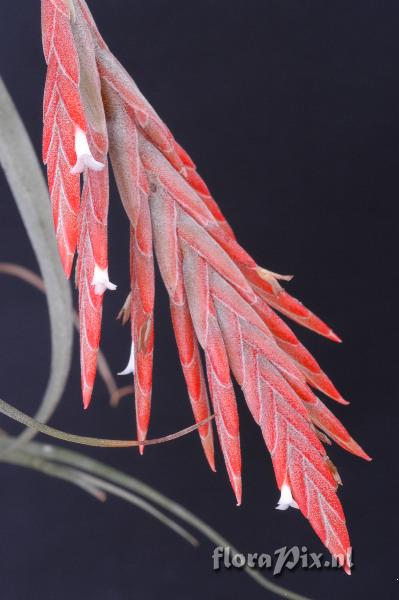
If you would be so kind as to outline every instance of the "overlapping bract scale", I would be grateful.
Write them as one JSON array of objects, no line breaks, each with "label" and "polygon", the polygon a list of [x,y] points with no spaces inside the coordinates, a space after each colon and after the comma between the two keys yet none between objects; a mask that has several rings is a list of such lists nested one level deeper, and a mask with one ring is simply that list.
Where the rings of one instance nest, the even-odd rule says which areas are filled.
[{"label": "overlapping bract scale", "polygon": [[[62,263],[67,277],[71,274],[75,253],[78,253],[75,281],[79,291],[79,307],[83,404],[87,408],[90,402],[94,383],[101,328],[103,287],[98,278],[106,282],[108,265],[107,252],[108,174],[107,165],[108,138],[101,93],[101,85],[96,66],[95,47],[89,25],[83,17],[80,5],[68,0],[42,0],[42,25],[44,54],[48,66],[44,97],[43,120],[43,157],[48,169],[48,181],[56,234]],[[81,172],[83,176],[83,186],[81,191]]]}]

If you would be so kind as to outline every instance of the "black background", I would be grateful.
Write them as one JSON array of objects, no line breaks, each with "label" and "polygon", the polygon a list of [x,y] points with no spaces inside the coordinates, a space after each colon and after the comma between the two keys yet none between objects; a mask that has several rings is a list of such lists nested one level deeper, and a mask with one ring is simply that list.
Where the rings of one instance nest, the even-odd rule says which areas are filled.
[{"label": "black background", "polygon": [[[339,572],[298,571],[284,574],[278,582],[316,599],[395,598],[399,596],[397,428],[397,205],[399,194],[399,9],[397,1],[245,0],[105,0],[89,2],[104,38],[183,145],[188,149],[243,244],[261,264],[275,271],[296,273],[289,289],[330,323],[345,342],[338,346],[305,331],[300,335],[352,404],[347,408],[328,403],[375,460],[370,465],[334,447],[330,453],[345,483],[340,493],[348,519],[356,565],[350,578]],[[241,572],[212,573],[212,545],[205,540],[195,551],[157,522],[122,501],[111,499],[104,506],[75,488],[35,473],[3,465],[0,469],[0,596],[6,600],[111,600],[167,598],[262,598],[268,596]],[[324,548],[298,511],[274,511],[278,496],[271,465],[260,434],[239,395],[244,469],[244,503],[237,509],[218,450],[218,474],[210,473],[195,435],[146,451],[143,459],[130,450],[93,450],[90,454],[131,473],[190,508],[246,552],[271,552],[282,546],[299,544],[321,553]],[[32,415],[46,384],[49,361],[49,332],[44,297],[21,283],[2,277],[0,303],[1,396]],[[41,143],[41,100],[45,72],[41,49],[39,1],[0,2],[0,69],[39,152]],[[167,434],[193,422],[172,336],[165,291],[157,286],[156,347],[151,437]],[[132,399],[125,399],[119,409],[111,410],[103,383],[97,382],[92,408],[86,413],[81,409],[77,342],[73,370],[61,405],[53,422],[56,427],[82,434],[112,437],[135,437]],[[102,346],[115,372],[124,366],[129,350],[129,332],[114,321],[128,288],[128,224],[114,189],[110,209],[110,276],[119,285],[117,293],[106,295]],[[5,180],[1,178],[0,259],[38,268]],[[18,431],[2,418],[1,426]]]}]

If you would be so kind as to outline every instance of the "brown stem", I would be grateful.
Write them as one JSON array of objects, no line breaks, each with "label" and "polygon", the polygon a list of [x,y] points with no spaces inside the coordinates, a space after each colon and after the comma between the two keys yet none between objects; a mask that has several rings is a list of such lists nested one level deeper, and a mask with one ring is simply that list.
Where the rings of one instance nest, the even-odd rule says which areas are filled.
[{"label": "brown stem", "polygon": [[0,400],[0,413],[20,423],[46,435],[72,443],[83,445],[108,448],[119,448],[134,447],[146,445],[155,445],[168,442],[184,436],[200,428],[213,419],[214,414],[201,422],[169,435],[159,438],[141,441],[135,440],[120,440],[97,438],[76,435],[61,431],[39,422],[2,400]]}]

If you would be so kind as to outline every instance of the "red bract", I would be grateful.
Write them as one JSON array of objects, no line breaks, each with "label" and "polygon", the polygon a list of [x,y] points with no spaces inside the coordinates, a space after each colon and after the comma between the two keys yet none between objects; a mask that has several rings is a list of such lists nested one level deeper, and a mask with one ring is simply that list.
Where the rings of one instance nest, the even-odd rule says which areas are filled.
[{"label": "red bract", "polygon": [[[82,384],[84,405],[87,409],[92,395],[100,336],[103,293],[116,287],[108,279],[107,240],[108,188],[107,156],[108,150],[118,187],[131,227],[131,291],[123,313],[130,312],[132,328],[132,357],[126,372],[134,372],[138,440],[145,440],[150,418],[154,335],[154,249],[162,277],[169,294],[172,319],[182,366],[196,422],[201,422],[210,415],[207,389],[199,346],[204,351],[209,391],[224,459],[237,502],[241,503],[241,459],[238,414],[231,372],[242,388],[248,405],[261,430],[272,459],[281,496],[278,508],[299,507],[329,550],[341,558],[345,571],[349,572],[349,540],[342,508],[335,491],[340,479],[321,442],[333,440],[352,453],[369,458],[312,390],[317,389],[338,402],[346,403],[322,369],[273,309],[334,341],[340,341],[330,328],[279,286],[280,276],[259,267],[239,244],[194,165],[101,38],[84,0],[42,0],[43,44],[48,69],[44,102],[44,132],[43,155],[48,167],[48,179],[58,245],[65,271],[68,277],[77,251],[76,280],[79,291]],[[198,429],[209,465],[214,469],[212,426],[208,423]],[[83,190],[80,195],[80,174],[83,174]]]}]

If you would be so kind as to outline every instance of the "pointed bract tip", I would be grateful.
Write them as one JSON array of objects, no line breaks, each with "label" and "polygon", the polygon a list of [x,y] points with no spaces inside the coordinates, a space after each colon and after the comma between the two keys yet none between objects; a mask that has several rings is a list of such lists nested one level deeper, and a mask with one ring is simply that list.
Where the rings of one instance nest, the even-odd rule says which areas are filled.
[{"label": "pointed bract tip", "polygon": [[351,564],[350,560],[350,556],[351,555],[347,556],[343,565],[343,569],[344,571],[347,575],[351,575],[351,568],[350,564]]},{"label": "pointed bract tip", "polygon": [[203,437],[200,433],[200,438],[204,453],[210,468],[214,472],[216,472],[213,441],[211,432],[208,431],[208,434]]},{"label": "pointed bract tip", "polygon": [[233,476],[232,486],[236,499],[236,506],[240,506],[242,502],[242,480],[240,476]]},{"label": "pointed bract tip", "polygon": [[332,330],[331,329],[326,337],[332,341],[336,342],[337,343],[342,343],[342,339],[337,335],[336,336],[335,332]]},{"label": "pointed bract tip", "polygon": [[338,403],[346,406],[350,404],[350,402],[344,399],[338,390],[331,384],[326,390],[324,393],[332,399]]},{"label": "pointed bract tip", "polygon": [[[145,441],[147,437],[147,434],[148,428],[144,429],[140,428],[137,423],[137,439],[141,442]],[[142,457],[144,453],[145,446],[144,444],[140,444],[138,447],[140,456],[141,455]]]},{"label": "pointed bract tip", "polygon": [[216,468],[215,463],[213,450],[212,448],[212,452],[205,450],[205,453],[207,461],[212,472],[216,472]]},{"label": "pointed bract tip", "polygon": [[346,406],[350,405],[350,401],[345,400],[342,396],[338,396],[340,397],[335,398],[336,401],[341,404],[345,406]]},{"label": "pointed bract tip", "polygon": [[369,462],[370,462],[374,459],[368,455],[358,444],[358,449],[356,453],[357,456]]},{"label": "pointed bract tip", "polygon": [[352,559],[352,548],[353,547],[349,546],[346,551],[345,554],[337,553],[339,554],[331,554],[338,565],[338,566],[342,568],[347,575],[351,575],[351,566],[353,566]]},{"label": "pointed bract tip", "polygon": [[212,472],[216,473],[216,467],[214,459],[214,457],[210,457],[208,456],[206,457],[209,465]]},{"label": "pointed bract tip", "polygon": [[343,443],[343,447],[353,454],[360,458],[361,458],[369,462],[373,460],[372,459],[355,440],[351,437],[348,438],[350,439],[346,440],[344,445]]},{"label": "pointed bract tip", "polygon": [[93,383],[89,385],[83,375],[81,380],[82,398],[84,411],[88,409],[91,403],[93,392]]},{"label": "pointed bract tip", "polygon": [[88,409],[91,403],[91,393],[87,394],[86,393],[83,397],[83,407],[85,411]]}]

